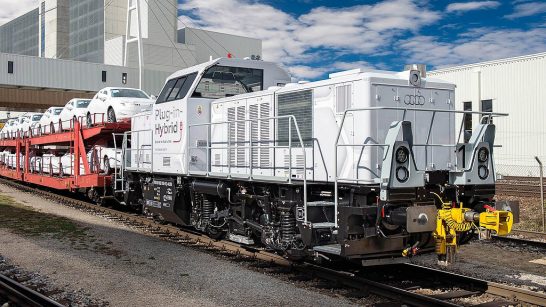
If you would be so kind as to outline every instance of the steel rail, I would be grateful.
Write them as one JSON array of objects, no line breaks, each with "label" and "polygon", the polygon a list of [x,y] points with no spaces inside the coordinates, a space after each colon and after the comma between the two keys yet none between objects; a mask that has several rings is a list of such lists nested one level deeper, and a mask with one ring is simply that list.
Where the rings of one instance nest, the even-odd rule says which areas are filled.
[{"label": "steel rail", "polygon": [[[203,234],[175,226],[159,224],[155,221],[145,217],[101,206],[71,197],[57,194],[0,177],[0,182],[20,190],[38,194],[67,206],[82,209],[122,221],[129,224],[148,227],[154,233],[160,233],[167,236],[171,236],[181,241],[205,246],[220,251],[224,251],[241,256],[285,267],[289,267],[302,273],[308,274],[356,289],[370,292],[383,297],[391,299],[414,306],[460,306],[451,302],[423,294],[416,293],[400,288],[361,277],[349,272],[334,270],[309,263],[301,264],[295,263],[279,255],[258,248],[254,248],[224,240],[214,240]],[[453,273],[415,265],[407,264],[407,268],[412,268],[428,275],[439,275],[451,281],[456,280],[466,285],[472,285],[483,290],[484,293],[511,298],[516,298],[521,301],[542,306],[546,301],[546,295],[518,288],[507,286]]]},{"label": "steel rail", "polygon": [[19,306],[40,307],[44,306],[59,307],[63,306],[63,305],[55,301],[36,291],[31,289],[12,279],[0,273],[0,296],[7,299],[9,301],[14,303]]},{"label": "steel rail", "polygon": [[463,284],[482,289],[486,293],[511,299],[516,299],[519,301],[540,306],[546,306],[546,293],[537,292],[502,284],[468,276],[423,266],[412,264],[404,264],[409,268],[423,272],[429,275],[433,275],[441,277],[447,280],[457,281]]}]

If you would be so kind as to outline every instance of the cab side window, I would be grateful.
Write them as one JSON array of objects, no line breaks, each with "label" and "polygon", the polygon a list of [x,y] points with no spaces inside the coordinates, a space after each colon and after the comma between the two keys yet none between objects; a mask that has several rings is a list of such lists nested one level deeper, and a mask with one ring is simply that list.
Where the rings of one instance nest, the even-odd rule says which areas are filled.
[{"label": "cab side window", "polygon": [[191,74],[174,79],[169,80],[165,85],[159,96],[156,101],[156,104],[162,103],[170,101],[182,99],[186,97],[198,73],[193,73]]}]

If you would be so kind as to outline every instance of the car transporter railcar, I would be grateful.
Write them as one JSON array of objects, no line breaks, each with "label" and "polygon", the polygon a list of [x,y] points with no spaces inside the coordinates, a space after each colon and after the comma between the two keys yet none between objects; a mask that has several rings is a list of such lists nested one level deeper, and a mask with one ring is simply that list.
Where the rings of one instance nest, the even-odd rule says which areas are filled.
[{"label": "car transporter railcar", "polygon": [[[388,263],[421,253],[436,251],[443,264],[452,262],[458,245],[468,240],[475,229],[485,238],[492,233],[504,235],[510,232],[516,213],[504,204],[494,202],[495,176],[493,159],[495,127],[490,119],[504,114],[456,111],[454,104],[454,85],[427,77],[422,66],[413,66],[402,72],[352,70],[333,74],[321,81],[292,83],[289,75],[276,64],[260,61],[220,58],[176,72],[168,78],[151,111],[132,116],[130,124],[95,120],[92,127],[82,127],[80,119],[71,120],[69,129],[54,134],[0,141],[0,148],[13,152],[14,164],[0,160],[0,175],[43,186],[85,192],[96,201],[112,199],[159,219],[181,225],[192,226],[214,238],[224,238],[244,244],[264,246],[291,258],[346,259],[366,265]],[[45,146],[61,146],[73,153],[73,171],[66,175],[52,175],[30,165],[31,158],[43,153]],[[101,157],[89,159],[86,153],[97,141],[112,137],[121,153],[113,174],[102,173],[95,165]],[[479,114],[482,119],[466,143],[455,123],[456,114]]]}]

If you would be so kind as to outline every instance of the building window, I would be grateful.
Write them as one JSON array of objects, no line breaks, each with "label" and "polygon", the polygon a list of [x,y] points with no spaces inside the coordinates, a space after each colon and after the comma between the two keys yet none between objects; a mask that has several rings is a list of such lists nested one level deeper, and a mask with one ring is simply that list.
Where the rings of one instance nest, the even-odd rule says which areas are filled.
[{"label": "building window", "polygon": [[[472,122],[472,114],[464,114],[463,116],[464,128],[463,126],[464,134],[464,141],[465,143],[469,142],[472,132],[473,125]],[[472,103],[471,101],[469,102],[463,102],[463,110],[466,111],[472,111]]]},{"label": "building window", "polygon": [[[482,100],[481,103],[481,112],[493,112],[492,100],[490,99],[486,100]],[[488,116],[482,116],[482,123],[486,123]],[[493,121],[491,117],[490,123],[493,123]]]},{"label": "building window", "polygon": [[8,72],[9,74],[13,74],[14,72],[14,62],[12,61],[8,61]]},{"label": "building window", "polygon": [[127,84],[127,73],[122,73],[122,84]]},{"label": "building window", "polygon": [[107,73],[106,71],[102,71],[102,82],[106,82],[107,80]]}]

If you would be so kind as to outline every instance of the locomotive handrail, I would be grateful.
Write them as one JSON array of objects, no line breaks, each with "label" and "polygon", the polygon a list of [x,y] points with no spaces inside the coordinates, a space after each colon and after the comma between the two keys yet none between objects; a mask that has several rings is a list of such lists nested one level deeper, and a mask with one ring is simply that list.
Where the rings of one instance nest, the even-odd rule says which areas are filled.
[{"label": "locomotive handrail", "polygon": [[[472,111],[451,110],[441,109],[415,108],[387,107],[368,107],[364,108],[349,108],[344,111],[338,130],[335,142],[334,161],[334,213],[335,227],[338,228],[337,214],[338,216],[338,182],[339,180],[359,182],[368,180],[358,179],[358,164],[357,167],[357,178],[340,178],[338,170],[338,151],[339,147],[360,147],[365,148],[366,146],[373,147],[387,147],[392,144],[338,144],[343,130],[346,117],[348,113],[352,113],[364,111],[373,111],[384,110],[403,111],[402,121],[404,121],[408,112],[423,112],[432,113],[429,126],[426,143],[424,144],[415,144],[415,146],[425,147],[425,167],[426,167],[428,156],[427,148],[430,146],[443,147],[452,147],[458,144],[429,144],[431,134],[436,114],[439,113],[464,114],[462,115],[471,114],[484,115],[488,122],[491,123],[493,117],[504,117],[509,115],[507,113]],[[460,139],[464,122],[462,120],[460,130],[457,139],[457,143]]]},{"label": "locomotive handrail", "polygon": [[[207,126],[212,128],[215,125],[227,125],[228,134],[233,123],[247,123],[286,119],[289,121],[288,126],[288,146],[284,146],[289,150],[288,184],[292,184],[292,124],[294,124],[296,131],[300,147],[303,154],[303,197],[304,221],[307,222],[307,157],[305,147],[295,115],[282,115],[263,118],[247,119],[228,121],[201,123],[188,125],[188,133],[187,152],[189,155],[192,149],[197,149],[190,146],[189,137],[193,127]],[[211,149],[227,149],[228,172],[228,176],[231,176],[231,150],[244,149],[249,148],[249,159],[250,179],[253,179],[252,149],[269,148],[281,148],[281,145],[265,146],[260,146],[256,147],[252,146],[252,124],[250,124],[249,139],[250,146],[235,147],[231,146],[231,141],[228,135],[228,145],[226,148],[221,148],[209,146],[210,142],[210,135],[208,132],[206,138],[207,146],[194,146],[199,149],[207,149],[206,158],[207,172],[206,170],[207,177],[210,173],[209,164],[210,159]],[[191,156],[186,159],[187,163],[187,170],[190,174],[190,162]],[[276,164],[274,160],[272,164]]]}]

